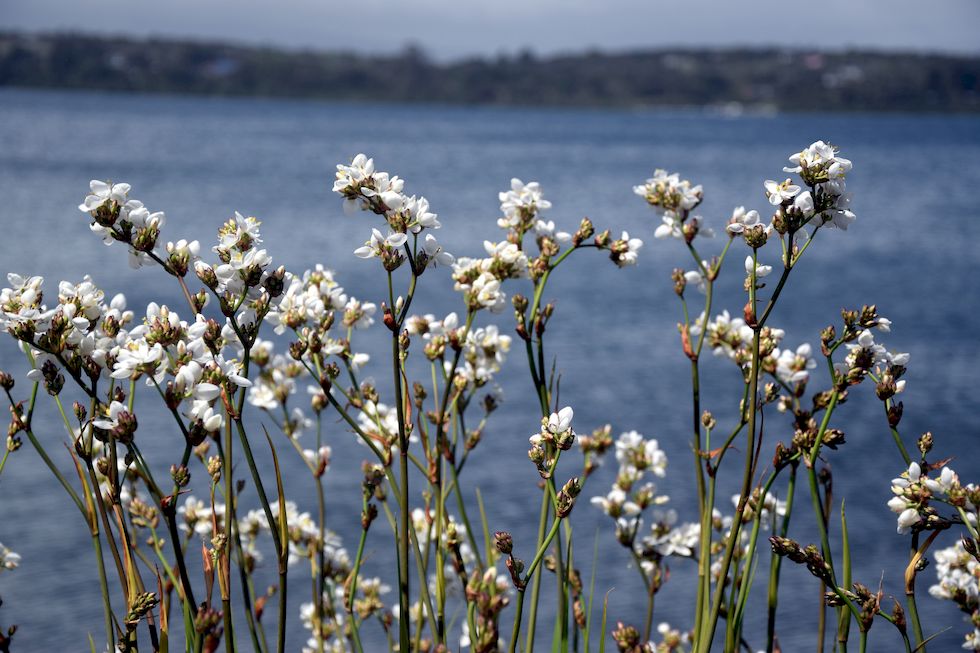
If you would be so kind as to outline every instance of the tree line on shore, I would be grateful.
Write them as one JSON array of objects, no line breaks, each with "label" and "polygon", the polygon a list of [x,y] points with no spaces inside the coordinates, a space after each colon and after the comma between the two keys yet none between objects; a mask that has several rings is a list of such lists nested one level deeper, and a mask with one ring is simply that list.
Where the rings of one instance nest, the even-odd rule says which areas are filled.
[{"label": "tree line on shore", "polygon": [[774,48],[746,49],[659,49],[538,56],[530,52],[441,62],[432,61],[419,47],[407,46],[396,54],[370,55],[352,52],[303,51],[183,40],[141,39],[75,34],[40,34],[0,33],[0,87],[50,88],[207,95],[307,98],[346,101],[385,101],[459,104],[642,107],[710,106],[734,110],[743,108],[782,111],[917,111],[972,112],[980,111],[980,57],[881,51],[821,51]]}]

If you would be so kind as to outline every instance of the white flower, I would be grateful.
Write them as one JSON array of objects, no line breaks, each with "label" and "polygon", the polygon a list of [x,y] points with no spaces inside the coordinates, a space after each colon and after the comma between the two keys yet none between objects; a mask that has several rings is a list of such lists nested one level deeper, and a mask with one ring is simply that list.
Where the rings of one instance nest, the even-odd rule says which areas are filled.
[{"label": "white flower", "polygon": [[574,413],[571,407],[566,406],[556,413],[552,413],[548,418],[547,429],[552,434],[557,435],[568,431],[571,427],[571,423]]},{"label": "white flower", "polygon": [[627,494],[620,488],[614,485],[606,496],[595,496],[589,501],[594,505],[598,506],[606,515],[615,518],[637,515],[641,512],[640,508],[635,502],[628,500]]},{"label": "white flower", "polygon": [[[759,212],[755,210],[746,211],[745,206],[737,206],[734,210],[726,229],[730,234],[740,234],[749,229],[761,224]],[[771,225],[767,225],[767,231],[771,229]]]},{"label": "white flower", "polygon": [[424,253],[426,265],[442,265],[447,266],[452,265],[455,259],[452,254],[445,251],[432,234],[426,234],[422,244],[422,249]]},{"label": "white flower", "polygon": [[363,329],[369,327],[374,321],[372,316],[376,313],[377,307],[374,303],[368,302],[362,302],[352,297],[347,302],[344,307],[344,317],[343,322],[345,326],[351,327],[357,329]]},{"label": "white flower", "polygon": [[788,179],[782,182],[777,182],[773,180],[766,180],[764,184],[769,203],[776,206],[793,199],[800,191],[800,186],[792,184]]},{"label": "white flower", "polygon": [[941,471],[939,479],[937,480],[926,478],[923,482],[930,491],[934,494],[940,494],[947,493],[953,486],[959,482],[956,473],[949,468],[944,466]]},{"label": "white flower", "polygon": [[825,172],[829,180],[842,179],[852,169],[852,164],[850,160],[838,156],[834,148],[822,140],[818,140],[802,151],[791,155],[789,159],[793,166],[784,167],[784,172],[797,173],[808,176],[816,172]]},{"label": "white flower", "polygon": [[498,220],[498,224],[502,229],[518,227],[523,220],[528,220],[551,207],[551,203],[543,198],[543,194],[539,182],[532,182],[525,184],[518,178],[511,178],[511,190],[499,192],[500,208],[505,216]]},{"label": "white flower", "polygon": [[669,237],[682,238],[683,234],[681,230],[682,223],[675,213],[668,211],[662,217],[662,224],[655,228],[654,237],[660,239]]},{"label": "white flower", "polygon": [[470,294],[477,306],[487,308],[493,312],[498,312],[504,308],[506,302],[504,294],[500,289],[501,285],[499,280],[490,273],[482,273],[473,282]]},{"label": "white flower", "polygon": [[814,211],[814,201],[810,191],[804,191],[793,198],[792,208],[797,211],[805,217],[810,217]]},{"label": "white flower", "polygon": [[620,239],[611,244],[610,248],[612,253],[613,260],[619,267],[623,267],[636,264],[638,256],[638,251],[643,247],[643,241],[638,238],[630,238],[628,232],[623,231]]},{"label": "white flower", "polygon": [[683,276],[686,284],[692,285],[696,285],[699,292],[706,293],[707,288],[707,284],[702,274],[698,271],[693,270],[684,272]]},{"label": "white flower", "polygon": [[21,560],[21,556],[0,543],[0,570],[12,570],[18,567]]},{"label": "white flower", "polygon": [[703,191],[700,185],[692,186],[689,180],[681,180],[678,173],[669,174],[666,170],[657,169],[652,177],[646,180],[643,185],[634,186],[634,193],[642,197],[657,210],[668,212],[685,212],[691,210],[701,202],[703,195]]},{"label": "white flower", "polygon": [[648,470],[660,477],[664,477],[666,473],[667,459],[665,453],[660,449],[656,439],[647,440],[639,433],[635,431],[629,431],[621,434],[615,443],[616,457],[621,466],[640,471]]},{"label": "white flower", "polygon": [[90,187],[91,193],[87,195],[83,203],[79,205],[79,209],[83,212],[90,213],[108,201],[113,201],[121,206],[126,203],[128,194],[131,189],[130,184],[124,183],[114,183],[96,180],[90,180]]},{"label": "white flower", "polygon": [[127,406],[117,401],[112,401],[109,408],[108,415],[100,419],[93,420],[92,424],[97,428],[108,431],[116,428],[120,414],[127,412]]},{"label": "white flower", "polygon": [[372,229],[372,236],[363,246],[356,249],[353,253],[360,258],[370,258],[382,255],[386,248],[389,250],[396,249],[404,245],[407,240],[407,235],[399,232],[389,233],[386,237],[377,229]]},{"label": "white flower", "polygon": [[812,347],[807,343],[801,345],[794,351],[787,349],[774,351],[773,355],[776,359],[776,377],[787,384],[795,384],[805,382],[809,379],[809,370],[816,368],[818,363],[812,358]]},{"label": "white flower", "polygon": [[213,407],[208,401],[200,400],[194,400],[187,415],[192,421],[200,421],[201,427],[206,431],[210,433],[214,433],[220,430],[224,425],[224,419],[221,412],[216,412]]},{"label": "white flower", "polygon": [[897,522],[897,532],[900,534],[905,534],[909,532],[911,526],[921,521],[921,517],[915,508],[907,508],[899,514]]},{"label": "white flower", "polygon": [[534,222],[534,228],[535,232],[538,237],[550,237],[560,244],[564,244],[571,241],[571,234],[567,232],[557,231],[555,225],[554,221],[546,221],[539,219]]},{"label": "white flower", "polygon": [[125,347],[120,348],[112,374],[112,378],[120,379],[137,378],[143,373],[152,378],[157,376],[163,354],[163,347],[158,343],[151,345],[144,339],[129,341]]},{"label": "white flower", "polygon": [[771,273],[773,267],[757,263],[753,264],[753,257],[750,255],[746,257],[744,265],[745,271],[747,275],[751,275],[754,266],[756,278],[762,278]]}]

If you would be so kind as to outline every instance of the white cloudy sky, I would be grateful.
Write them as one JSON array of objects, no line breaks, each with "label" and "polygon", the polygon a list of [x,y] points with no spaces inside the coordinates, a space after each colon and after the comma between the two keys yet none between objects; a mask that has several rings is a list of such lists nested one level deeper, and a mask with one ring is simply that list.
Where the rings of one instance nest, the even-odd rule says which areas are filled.
[{"label": "white cloudy sky", "polygon": [[139,36],[154,35],[208,38],[321,49],[354,49],[367,52],[392,52],[413,41],[439,59],[531,49],[541,54],[599,48],[607,50],[672,46],[778,45],[833,48],[854,47],[980,53],[980,0],[818,0],[814,3],[782,0],[482,0],[121,0],[0,0],[0,28],[38,31],[71,30]]}]

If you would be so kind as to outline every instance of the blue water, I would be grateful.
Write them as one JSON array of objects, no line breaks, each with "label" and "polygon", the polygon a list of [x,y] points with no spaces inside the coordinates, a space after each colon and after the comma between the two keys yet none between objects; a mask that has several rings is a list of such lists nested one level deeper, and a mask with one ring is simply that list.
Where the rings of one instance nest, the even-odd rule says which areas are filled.
[{"label": "blue water", "polygon": [[[546,295],[557,300],[558,316],[549,331],[549,356],[557,356],[562,402],[574,406],[580,432],[610,421],[616,431],[635,429],[658,439],[672,463],[659,485],[685,520],[693,516],[688,439],[688,368],[674,329],[680,310],[667,275],[674,266],[689,264],[678,242],[653,241],[656,218],[630,188],[663,166],[705,185],[704,217],[720,227],[735,205],[766,209],[762,180],[781,177],[785,156],[819,138],[834,141],[855,164],[850,180],[858,220],[848,232],[822,233],[792,278],[771,322],[787,330],[786,345],[817,341],[820,327],[839,321],[839,309],[872,302],[895,323],[886,345],[912,354],[902,427],[908,441],[929,429],[964,481],[980,479],[976,392],[980,346],[975,327],[980,301],[974,285],[980,266],[977,190],[980,178],[980,118],[952,116],[805,115],[729,118],[697,112],[641,112],[353,105],[3,90],[0,94],[0,270],[44,275],[50,284],[91,273],[108,294],[124,290],[135,308],[154,298],[180,307],[180,296],[158,269],[129,270],[123,249],[103,247],[76,208],[92,177],[130,182],[134,196],[169,216],[163,239],[194,238],[210,244],[217,226],[235,210],[260,217],[269,254],[295,272],[324,262],[352,294],[376,302],[384,298],[376,266],[350,255],[375,225],[367,215],[345,217],[331,187],[333,166],[362,151],[407,180],[406,191],[426,195],[444,225],[439,238],[456,254],[480,254],[482,239],[499,239],[497,194],[513,176],[540,181],[554,206],[548,217],[572,231],[582,216],[646,240],[638,267],[619,271],[600,255],[579,254],[556,274]],[[0,625],[20,624],[14,648],[26,651],[83,650],[103,629],[92,551],[82,522],[32,450],[27,446],[12,456],[0,482],[0,541],[24,556],[19,570],[0,573]],[[834,473],[834,498],[846,499],[856,580],[899,596],[908,538],[895,535],[888,481],[902,470],[870,386],[861,386],[838,412],[848,445],[827,455]],[[506,396],[464,474],[467,497],[475,505],[475,486],[486,499],[490,529],[512,531],[521,556],[531,558],[539,497],[536,472],[526,459],[527,436],[536,429],[536,410],[523,362],[515,352],[499,380]],[[642,588],[606,517],[584,499],[607,490],[615,470],[609,463],[591,479],[573,515],[579,568],[589,578],[594,534],[602,547],[595,588],[600,596],[609,590],[609,619],[640,623]],[[337,424],[327,432],[336,462],[327,477],[329,525],[354,549],[359,508],[359,464],[366,452]],[[778,629],[784,651],[810,650],[819,588],[806,571],[786,565]],[[679,560],[658,598],[655,620],[690,628],[694,564]],[[951,626],[929,650],[955,650],[967,628],[953,606],[933,600],[925,592],[935,576],[931,568],[920,574],[920,605],[928,634]],[[737,374],[730,364],[709,357],[703,365],[708,406],[725,425],[735,415]],[[162,417],[140,419],[141,448],[163,473],[182,448]],[[426,274],[416,308],[437,314],[460,308],[445,271]],[[394,579],[388,536],[379,521],[366,571]],[[284,454],[293,497],[307,510],[315,498],[298,459]],[[745,635],[755,648],[764,646],[764,586],[757,586]],[[740,249],[727,273],[718,307],[740,312]],[[66,468],[61,430],[46,404],[38,416],[37,429]],[[806,543],[816,540],[804,488],[791,534]],[[883,621],[873,628],[871,651],[894,651],[900,644]],[[768,446],[791,437],[787,423],[773,413],[765,425]],[[294,570],[291,618],[307,598],[305,569]],[[22,369],[13,342],[0,342],[0,368]],[[719,497],[726,513],[738,471],[733,469]],[[306,637],[294,620],[287,649],[297,650]],[[377,329],[364,348],[381,353],[387,336]],[[558,472],[561,479],[577,469],[572,463]],[[493,318],[509,331],[508,314]],[[953,534],[943,534],[938,545],[952,544]],[[379,359],[375,376],[388,379]],[[701,246],[710,254],[719,241]],[[378,632],[366,633],[379,646]]]}]

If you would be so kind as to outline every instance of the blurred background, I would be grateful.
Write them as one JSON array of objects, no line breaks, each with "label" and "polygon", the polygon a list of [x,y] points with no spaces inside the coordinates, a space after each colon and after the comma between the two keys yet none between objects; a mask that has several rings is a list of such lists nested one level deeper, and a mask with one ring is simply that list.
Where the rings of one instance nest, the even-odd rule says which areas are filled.
[{"label": "blurred background", "polygon": [[[480,255],[482,239],[499,240],[497,193],[515,176],[541,182],[559,227],[573,231],[580,218],[645,239],[638,267],[619,271],[604,257],[583,254],[556,273],[547,294],[558,302],[549,344],[562,376],[562,402],[574,406],[580,433],[605,423],[657,438],[672,463],[660,486],[684,521],[695,516],[688,444],[688,367],[673,328],[681,316],[668,273],[690,262],[677,241],[653,241],[658,220],[631,188],[662,166],[705,186],[702,216],[719,231],[735,205],[767,210],[762,181],[782,178],[786,157],[817,139],[832,140],[855,165],[848,182],[858,220],[847,232],[828,232],[808,251],[771,320],[788,332],[784,344],[817,343],[820,328],[839,321],[839,309],[873,303],[895,323],[884,344],[912,354],[902,428],[908,444],[927,429],[964,480],[980,480],[977,385],[980,233],[975,189],[980,185],[980,5],[973,1],[856,3],[832,0],[808,10],[774,1],[655,3],[632,0],[473,4],[430,0],[394,5],[373,0],[342,7],[298,0],[141,3],[110,1],[1,0],[0,13],[0,271],[45,275],[49,287],[90,274],[108,295],[124,291],[138,316],[149,300],[180,306],[179,292],[158,269],[129,270],[122,248],[105,249],[76,208],[92,178],[130,182],[134,196],[169,217],[161,239],[199,238],[206,253],[220,224],[236,210],[261,218],[268,253],[295,273],[323,262],[352,294],[370,302],[384,299],[377,265],[351,256],[375,225],[367,215],[345,217],[331,188],[334,166],[362,151],[407,181],[406,192],[426,195],[444,225],[439,238],[456,255]],[[0,625],[19,624],[14,651],[83,650],[102,624],[86,528],[32,450],[14,453],[0,482],[0,541],[24,556],[19,569],[0,574]],[[847,500],[856,579],[900,597],[908,538],[896,535],[888,481],[903,470],[871,387],[860,386],[838,413],[849,443],[826,457],[834,475],[834,497]],[[522,359],[515,355],[498,378],[505,398],[466,470],[470,502],[476,485],[486,499],[491,530],[512,530],[518,550],[530,558],[540,494],[525,449],[538,421]],[[609,594],[610,620],[641,621],[641,586],[605,515],[582,499],[573,515],[583,576],[589,577],[595,537],[604,551],[597,569],[597,595]],[[335,463],[328,475],[328,524],[353,548],[358,529],[361,448],[340,424],[328,425]],[[787,565],[777,630],[785,652],[812,649],[819,589],[807,571]],[[970,627],[952,605],[925,596],[935,571],[920,574],[920,606],[928,634],[943,631],[929,650],[956,651]],[[677,561],[658,599],[655,620],[691,627],[694,565]],[[724,426],[736,416],[738,372],[724,360],[704,360],[708,406]],[[139,416],[143,451],[165,472],[181,448],[162,415]],[[445,269],[426,274],[417,310],[439,315],[462,307]],[[717,306],[737,314],[743,304],[740,245],[736,242]],[[377,528],[367,572],[394,579],[387,533]],[[286,456],[292,495],[304,510],[316,503],[301,462]],[[764,588],[757,586],[745,635],[755,649],[764,644]],[[48,406],[37,416],[37,430],[55,453],[66,435]],[[22,394],[24,365],[12,341],[0,342],[0,367],[17,373]],[[378,355],[374,371],[383,389],[385,333],[366,333],[362,348]],[[583,499],[606,492],[616,467],[608,464],[589,480]],[[872,633],[870,651],[895,651],[900,641],[880,624]],[[791,437],[788,423],[774,415],[766,424],[767,447]],[[807,543],[817,538],[807,514],[795,520],[790,535]],[[305,642],[296,595],[288,650]],[[732,485],[719,492],[721,509],[731,514]],[[508,334],[513,327],[507,312],[492,318]],[[379,630],[365,634],[378,647],[384,640]],[[704,246],[706,255],[721,250],[719,239]]]}]

